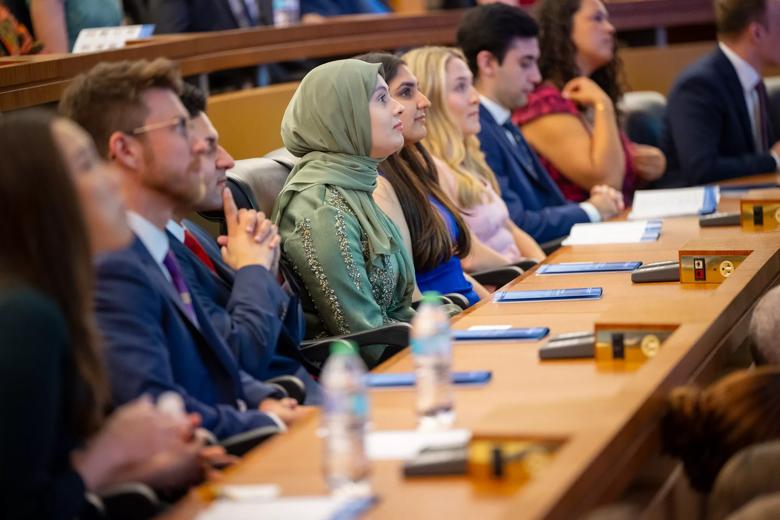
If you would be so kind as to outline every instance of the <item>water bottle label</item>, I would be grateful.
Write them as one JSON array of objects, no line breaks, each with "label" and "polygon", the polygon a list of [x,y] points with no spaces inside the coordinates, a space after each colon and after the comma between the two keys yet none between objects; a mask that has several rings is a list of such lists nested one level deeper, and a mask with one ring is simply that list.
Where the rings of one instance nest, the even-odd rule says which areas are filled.
[{"label": "water bottle label", "polygon": [[449,334],[439,334],[439,335],[416,339],[412,339],[410,344],[413,355],[449,355],[451,348]]},{"label": "water bottle label", "polygon": [[427,346],[428,342],[425,340],[415,339],[411,339],[410,345],[411,349],[413,355],[423,355],[428,354],[427,350]]},{"label": "water bottle label", "polygon": [[364,420],[367,419],[369,412],[369,404],[367,395],[363,393],[364,394],[354,394],[352,397],[352,411],[355,416],[359,417]]}]

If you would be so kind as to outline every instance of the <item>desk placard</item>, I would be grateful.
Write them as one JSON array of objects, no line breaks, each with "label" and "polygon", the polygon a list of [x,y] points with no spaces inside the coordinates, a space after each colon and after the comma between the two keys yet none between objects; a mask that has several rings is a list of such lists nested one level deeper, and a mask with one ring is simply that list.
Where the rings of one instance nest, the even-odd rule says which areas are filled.
[{"label": "desk placard", "polygon": [[103,27],[82,29],[79,34],[74,44],[72,53],[81,53],[102,51],[121,48],[125,46],[127,41],[150,37],[154,32],[155,24],[145,24],[143,25],[136,25],[112,27]]}]

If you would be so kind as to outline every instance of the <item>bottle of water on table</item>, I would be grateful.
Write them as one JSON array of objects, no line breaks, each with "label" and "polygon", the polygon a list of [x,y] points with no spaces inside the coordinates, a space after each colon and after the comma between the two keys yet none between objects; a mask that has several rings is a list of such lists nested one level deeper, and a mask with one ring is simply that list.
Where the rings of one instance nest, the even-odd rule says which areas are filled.
[{"label": "bottle of water on table", "polygon": [[453,397],[450,380],[450,373],[452,361],[449,319],[442,306],[439,294],[433,291],[424,293],[421,303],[412,322],[411,345],[415,366],[416,378],[418,423],[421,429],[448,429],[454,421]]},{"label": "bottle of water on table", "polygon": [[371,493],[369,479],[370,467],[366,452],[365,441],[369,409],[364,377],[366,368],[353,343],[339,340],[331,343],[331,353],[323,369],[321,378],[324,394],[324,428],[327,432],[325,441],[324,464],[325,475],[329,487],[334,494],[353,496],[367,496]]}]

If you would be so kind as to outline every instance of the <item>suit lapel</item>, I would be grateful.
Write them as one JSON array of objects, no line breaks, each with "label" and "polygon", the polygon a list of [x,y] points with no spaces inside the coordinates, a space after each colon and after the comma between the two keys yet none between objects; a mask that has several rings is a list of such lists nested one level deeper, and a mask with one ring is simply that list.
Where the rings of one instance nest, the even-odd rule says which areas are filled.
[{"label": "suit lapel", "polygon": [[[134,247],[139,258],[151,279],[152,283],[162,288],[164,293],[174,305],[182,318],[189,326],[193,335],[199,335],[204,341],[195,341],[196,345],[204,344],[219,361],[234,382],[239,380],[235,362],[221,338],[216,333],[211,325],[210,319],[201,306],[194,290],[190,287],[193,309],[198,320],[197,324],[191,319],[172,283],[165,277],[160,268],[141,241],[136,239]],[[191,274],[192,265],[181,265],[183,275],[188,285],[195,283]],[[172,248],[180,247],[185,248],[177,240],[169,235],[169,240]]]},{"label": "suit lapel", "polygon": [[745,100],[745,94],[736,71],[731,63],[721,50],[717,48],[715,58],[718,73],[721,75],[730,99],[739,100],[733,104],[737,112],[739,121],[743,131],[743,135],[751,150],[755,148],[755,142],[753,136],[753,131]]},{"label": "suit lapel", "polygon": [[494,138],[504,150],[527,175],[536,182],[540,182],[537,172],[534,170],[533,165],[529,160],[530,158],[524,157],[520,152],[519,145],[510,141],[506,135],[503,127],[497,123],[488,110],[480,103],[480,113],[482,117],[482,122],[487,124],[486,130],[492,133]]},{"label": "suit lapel", "polygon": [[140,240],[136,239],[133,245],[135,252],[151,279],[153,283],[162,288],[164,293],[172,302],[187,323],[192,326],[195,330],[199,330],[198,324],[192,321],[178,293],[171,282],[164,275],[159,264],[154,259]]}]

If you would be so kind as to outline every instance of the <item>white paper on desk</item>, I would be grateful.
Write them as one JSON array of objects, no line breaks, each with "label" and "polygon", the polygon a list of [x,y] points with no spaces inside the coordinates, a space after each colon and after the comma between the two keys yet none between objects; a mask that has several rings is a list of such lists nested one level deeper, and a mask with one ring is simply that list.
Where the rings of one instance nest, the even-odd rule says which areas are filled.
[{"label": "white paper on desk", "polygon": [[646,234],[648,227],[648,221],[643,220],[639,221],[623,222],[586,223],[576,224],[572,227],[570,234],[562,243],[564,245],[586,245],[601,244],[624,243],[637,243],[642,242]]},{"label": "white paper on desk", "polygon": [[[633,203],[630,214],[628,216],[629,220],[650,219],[681,216],[700,215],[705,199],[706,187],[692,187],[690,188],[650,190],[637,190],[634,195]],[[715,192],[716,202],[719,197],[719,191]]]},{"label": "white paper on desk", "polygon": [[291,520],[328,520],[344,507],[349,500],[343,497],[339,498],[327,496],[303,496],[299,497],[286,497],[268,501],[241,501],[219,500],[214,502],[208,509],[197,516],[197,520]]},{"label": "white paper on desk", "polygon": [[443,448],[451,446],[463,446],[471,439],[471,431],[463,429],[453,429],[455,430],[435,431],[431,432],[412,430],[395,430],[371,432],[367,438],[367,452],[370,460],[408,460],[414,457],[424,448]]},{"label": "white paper on desk", "polygon": [[469,326],[468,330],[475,331],[484,331],[503,330],[507,330],[513,327],[510,325],[474,325],[470,327]]}]

